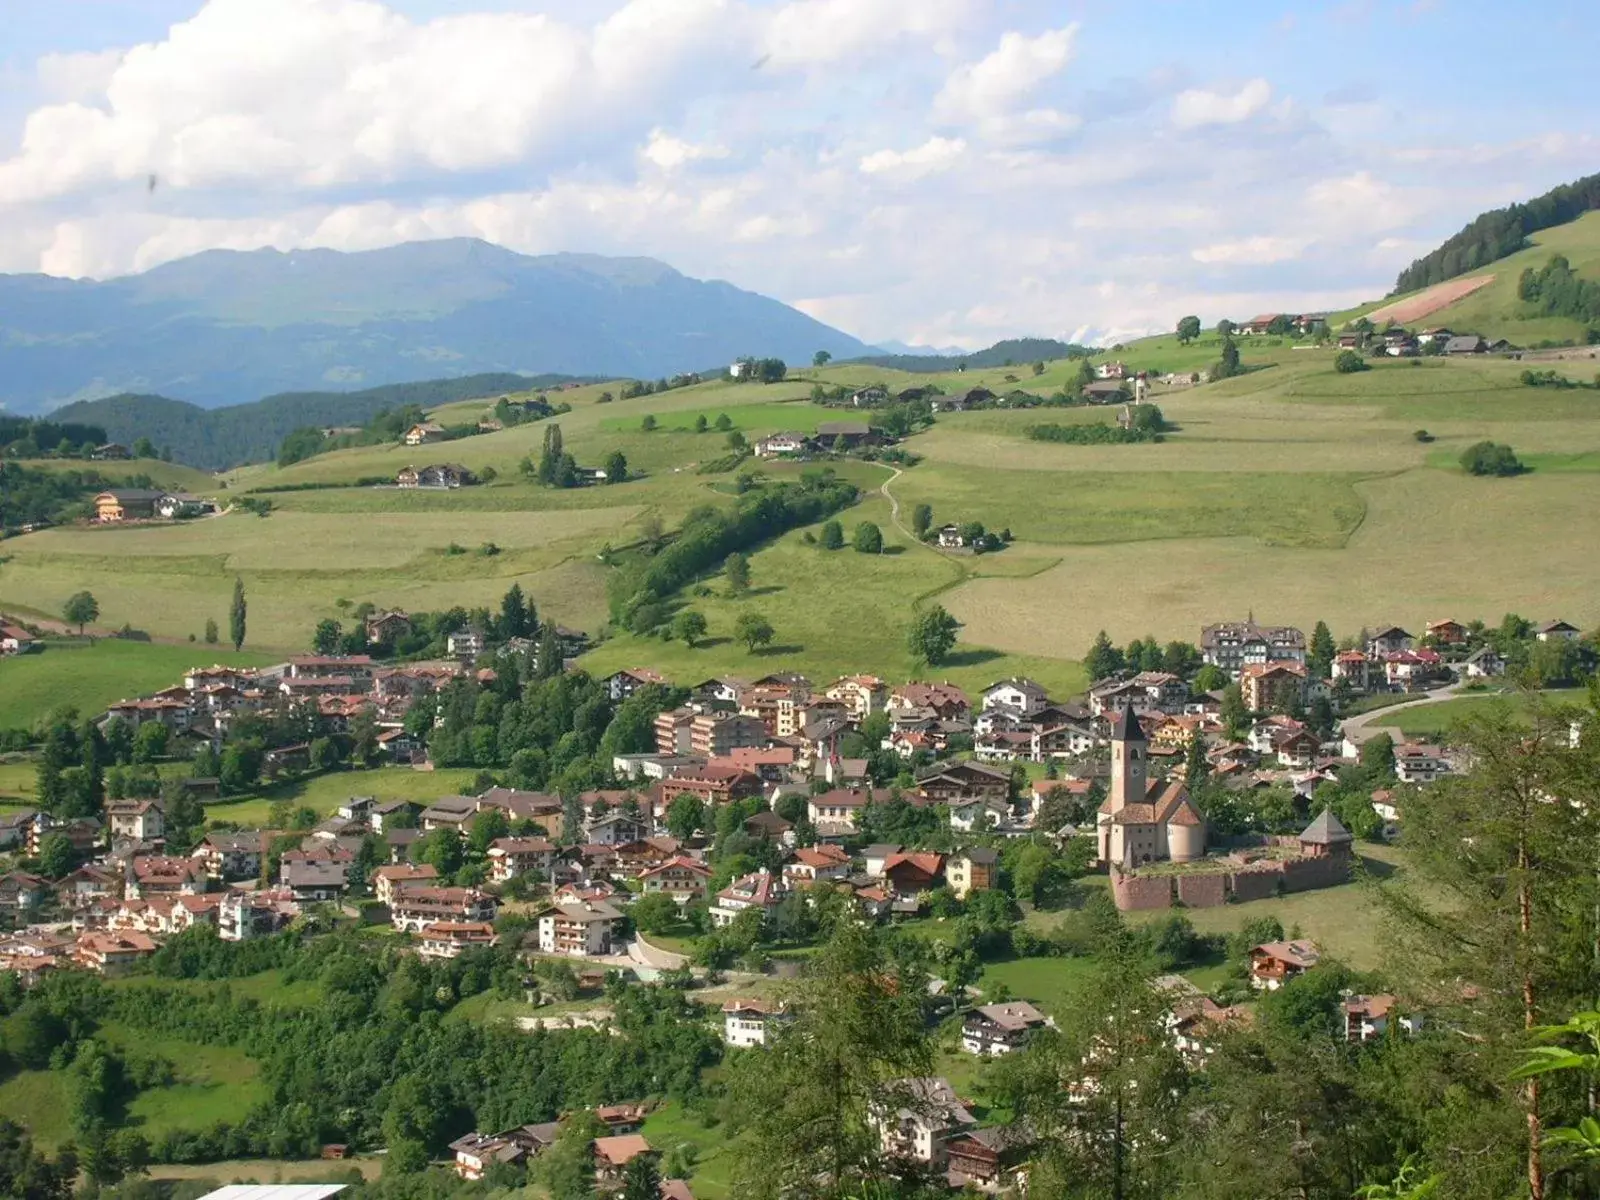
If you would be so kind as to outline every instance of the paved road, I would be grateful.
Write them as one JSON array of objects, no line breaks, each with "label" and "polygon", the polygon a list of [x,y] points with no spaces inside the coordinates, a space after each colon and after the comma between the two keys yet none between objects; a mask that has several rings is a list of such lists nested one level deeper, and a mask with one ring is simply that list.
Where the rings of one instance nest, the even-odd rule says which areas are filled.
[{"label": "paved road", "polygon": [[1359,745],[1380,733],[1387,733],[1397,742],[1405,740],[1405,736],[1400,729],[1387,722],[1395,713],[1442,702],[1454,698],[1467,682],[1463,679],[1413,700],[1375,710],[1346,719],[1340,727],[1343,735]]}]

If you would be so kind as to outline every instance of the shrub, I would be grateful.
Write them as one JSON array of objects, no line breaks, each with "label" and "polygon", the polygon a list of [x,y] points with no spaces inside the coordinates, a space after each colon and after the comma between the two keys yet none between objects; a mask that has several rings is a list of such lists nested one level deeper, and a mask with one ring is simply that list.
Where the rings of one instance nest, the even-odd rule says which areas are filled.
[{"label": "shrub", "polygon": [[1351,349],[1345,349],[1340,352],[1336,358],[1334,364],[1336,372],[1343,374],[1356,373],[1367,370],[1369,366],[1358,352]]},{"label": "shrub", "polygon": [[1419,429],[1414,432],[1413,436],[1416,441],[1420,443],[1428,443],[1434,440],[1433,435],[1424,429]]}]

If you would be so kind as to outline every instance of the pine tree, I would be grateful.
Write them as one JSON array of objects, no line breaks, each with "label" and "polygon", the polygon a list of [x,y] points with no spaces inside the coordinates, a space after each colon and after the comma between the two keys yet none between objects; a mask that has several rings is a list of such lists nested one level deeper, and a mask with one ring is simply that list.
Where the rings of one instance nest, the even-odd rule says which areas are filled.
[{"label": "pine tree", "polygon": [[1085,668],[1091,681],[1097,681],[1108,677],[1121,670],[1123,663],[1122,656],[1111,643],[1106,633],[1103,629],[1097,636],[1084,661]]},{"label": "pine tree", "polygon": [[547,485],[554,485],[558,483],[563,453],[563,439],[559,425],[552,424],[545,427],[542,450],[536,476],[540,482]]},{"label": "pine tree", "polygon": [[246,637],[247,615],[247,605],[242,577],[236,576],[230,610],[230,637],[236,652],[241,649]]},{"label": "pine tree", "polygon": [[1325,622],[1319,620],[1314,629],[1309,648],[1309,664],[1315,677],[1321,679],[1329,678],[1334,657],[1336,653],[1336,645],[1331,632]]}]

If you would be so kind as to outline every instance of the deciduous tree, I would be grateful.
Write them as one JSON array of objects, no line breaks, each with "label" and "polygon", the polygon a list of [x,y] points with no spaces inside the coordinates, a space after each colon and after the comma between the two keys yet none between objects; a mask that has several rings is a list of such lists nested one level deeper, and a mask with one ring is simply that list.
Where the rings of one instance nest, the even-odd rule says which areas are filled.
[{"label": "deciduous tree", "polygon": [[917,615],[908,633],[907,644],[914,658],[931,666],[936,666],[945,662],[956,644],[960,624],[943,606],[935,604]]},{"label": "deciduous tree", "polygon": [[89,591],[80,591],[69,597],[63,608],[63,616],[68,623],[76,625],[81,636],[86,625],[97,620],[100,615],[100,607],[94,596]]}]

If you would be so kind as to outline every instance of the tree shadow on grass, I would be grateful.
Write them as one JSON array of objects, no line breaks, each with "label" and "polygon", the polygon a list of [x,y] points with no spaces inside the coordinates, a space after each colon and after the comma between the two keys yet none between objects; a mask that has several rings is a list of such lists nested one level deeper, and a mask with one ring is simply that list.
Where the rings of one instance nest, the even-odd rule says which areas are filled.
[{"label": "tree shadow on grass", "polygon": [[714,648],[728,644],[734,641],[732,637],[722,636],[720,637],[703,637],[697,640],[693,648],[697,650]]},{"label": "tree shadow on grass", "polygon": [[1395,864],[1367,856],[1357,854],[1360,872],[1374,879],[1381,881],[1391,879],[1399,870]]},{"label": "tree shadow on grass", "polygon": [[780,593],[784,590],[781,586],[775,585],[767,585],[759,587],[752,587],[742,594],[746,597],[756,597]]},{"label": "tree shadow on grass", "polygon": [[1005,657],[1001,652],[990,648],[972,647],[953,651],[940,666],[953,667],[966,667],[982,665]]},{"label": "tree shadow on grass", "polygon": [[899,545],[886,545],[881,549],[881,554],[885,556],[897,556],[905,553],[906,547]]},{"label": "tree shadow on grass", "polygon": [[797,644],[774,644],[755,650],[755,656],[766,657],[777,657],[801,654],[804,650],[804,646]]}]

